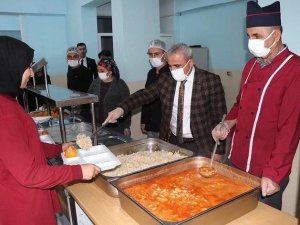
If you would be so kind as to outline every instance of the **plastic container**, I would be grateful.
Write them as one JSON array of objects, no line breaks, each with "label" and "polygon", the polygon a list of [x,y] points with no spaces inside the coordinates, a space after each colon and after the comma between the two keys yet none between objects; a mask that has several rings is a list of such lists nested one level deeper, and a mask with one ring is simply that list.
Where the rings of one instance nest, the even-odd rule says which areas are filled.
[{"label": "plastic container", "polygon": [[85,164],[89,163],[94,164],[100,167],[101,171],[104,171],[112,169],[120,165],[121,163],[117,157],[104,145],[95,145],[97,146],[93,146],[90,150],[86,150],[78,149],[78,157],[66,158],[64,154],[65,153],[61,153],[64,164],[70,165]]}]

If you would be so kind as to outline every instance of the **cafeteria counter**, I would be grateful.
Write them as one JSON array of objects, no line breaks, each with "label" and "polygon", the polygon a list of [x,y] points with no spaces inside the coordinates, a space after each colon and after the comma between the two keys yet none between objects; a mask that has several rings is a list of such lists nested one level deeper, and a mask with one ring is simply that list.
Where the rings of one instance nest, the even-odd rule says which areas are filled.
[{"label": "cafeteria counter", "polygon": [[[71,196],[76,202],[83,210],[84,212],[94,224],[101,225],[138,225],[138,223],[132,218],[122,209],[118,198],[112,197],[108,195],[93,182],[88,183],[79,183],[68,186],[66,189]],[[298,221],[297,219],[288,214],[273,208],[265,204],[259,202],[257,208],[241,217],[227,224],[228,225],[284,225],[297,225]]]}]

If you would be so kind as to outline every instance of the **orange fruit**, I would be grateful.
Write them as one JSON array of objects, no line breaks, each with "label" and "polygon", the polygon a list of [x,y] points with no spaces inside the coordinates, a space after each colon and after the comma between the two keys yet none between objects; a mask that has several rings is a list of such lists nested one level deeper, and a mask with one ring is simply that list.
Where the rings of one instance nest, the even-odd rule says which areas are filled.
[{"label": "orange fruit", "polygon": [[72,145],[70,145],[70,147],[69,145],[65,151],[65,153],[64,153],[66,158],[76,157],[77,155],[77,149]]},{"label": "orange fruit", "polygon": [[49,134],[47,130],[43,130],[41,133],[41,135],[48,135]]}]

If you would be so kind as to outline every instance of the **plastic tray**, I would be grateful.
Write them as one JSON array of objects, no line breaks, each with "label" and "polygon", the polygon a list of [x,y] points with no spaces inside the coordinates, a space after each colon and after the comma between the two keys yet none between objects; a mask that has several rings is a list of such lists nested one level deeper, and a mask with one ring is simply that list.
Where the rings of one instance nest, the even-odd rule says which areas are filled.
[{"label": "plastic tray", "polygon": [[112,169],[120,165],[121,163],[117,157],[104,145],[97,145],[90,148],[92,149],[85,151],[87,150],[78,149],[78,157],[66,158],[63,152],[61,154],[64,164],[71,165],[83,164],[90,163],[94,164],[100,167],[101,171],[104,171]]},{"label": "plastic tray", "polygon": [[46,135],[40,135],[40,141],[45,143],[54,144],[55,144],[54,140],[50,137],[52,136]]},{"label": "plastic tray", "polygon": [[36,124],[47,122],[51,119],[51,116],[39,116],[37,117],[32,117],[32,118]]}]

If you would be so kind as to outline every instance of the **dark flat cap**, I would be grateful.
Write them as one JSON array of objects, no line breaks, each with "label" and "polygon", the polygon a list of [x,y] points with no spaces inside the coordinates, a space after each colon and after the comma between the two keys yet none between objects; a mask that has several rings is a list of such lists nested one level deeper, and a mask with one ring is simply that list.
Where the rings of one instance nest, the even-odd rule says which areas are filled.
[{"label": "dark flat cap", "polygon": [[275,2],[270,5],[264,7],[260,7],[257,2],[253,1],[249,1],[247,4],[247,9],[246,26],[247,28],[254,27],[262,27],[277,26],[281,26],[281,25],[280,2],[278,1]]}]

